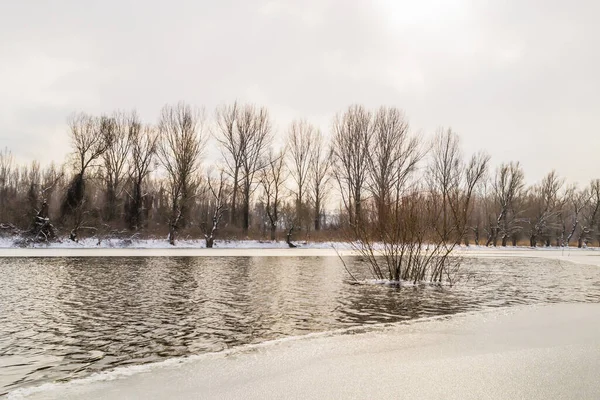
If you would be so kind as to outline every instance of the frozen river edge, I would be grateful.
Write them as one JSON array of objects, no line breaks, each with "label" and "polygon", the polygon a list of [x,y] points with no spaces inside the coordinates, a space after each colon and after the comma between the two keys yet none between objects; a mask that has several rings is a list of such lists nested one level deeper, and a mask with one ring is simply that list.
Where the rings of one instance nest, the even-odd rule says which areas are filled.
[{"label": "frozen river edge", "polygon": [[312,335],[270,342],[226,352],[209,354],[135,367],[123,368],[67,383],[50,384],[9,394],[9,398],[56,399],[193,399],[337,398],[432,399],[505,399],[509,398],[546,399],[600,399],[600,384],[597,379],[600,364],[600,304],[557,304],[542,306],[520,307],[434,318],[370,329]]}]

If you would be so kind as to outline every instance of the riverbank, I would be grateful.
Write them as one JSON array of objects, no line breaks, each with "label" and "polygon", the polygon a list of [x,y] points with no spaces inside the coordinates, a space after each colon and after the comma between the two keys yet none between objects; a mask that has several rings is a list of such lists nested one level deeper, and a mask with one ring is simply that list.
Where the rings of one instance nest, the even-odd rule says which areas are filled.
[{"label": "riverbank", "polygon": [[[252,240],[242,241],[219,241],[213,249],[206,249],[202,240],[179,241],[176,246],[170,246],[165,240],[142,240],[124,243],[120,240],[104,241],[100,243],[88,240],[77,243],[68,241],[30,248],[13,247],[12,242],[0,241],[0,257],[164,257],[176,256],[187,257],[250,257],[263,256],[284,257],[288,256],[309,257],[324,257],[341,255],[348,256],[356,254],[349,243],[339,242],[322,242],[298,243],[298,248],[289,248],[285,242],[256,241]],[[552,259],[583,264],[600,266],[600,251],[595,248],[580,249],[576,248],[539,248],[517,247],[456,246],[455,255],[472,258],[512,258],[516,257]]]},{"label": "riverbank", "polygon": [[397,399],[401,398],[490,399],[522,398],[535,399],[600,399],[600,385],[596,379],[600,366],[600,304],[556,304],[554,305],[521,307],[435,318],[384,327],[361,333],[351,330],[343,334],[323,334],[264,343],[235,350],[134,367],[123,368],[67,383],[51,384],[12,393],[8,398],[55,399],[128,399],[203,398],[208,399],[319,398],[368,398]]}]

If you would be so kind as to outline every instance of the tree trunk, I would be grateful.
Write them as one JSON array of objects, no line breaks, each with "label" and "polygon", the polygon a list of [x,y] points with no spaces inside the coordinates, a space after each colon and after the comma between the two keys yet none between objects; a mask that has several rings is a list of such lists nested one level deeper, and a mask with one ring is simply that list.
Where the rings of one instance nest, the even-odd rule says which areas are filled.
[{"label": "tree trunk", "polygon": [[178,205],[174,204],[173,207],[171,220],[169,222],[169,244],[171,245],[175,245],[176,233],[178,228],[178,224],[181,217],[181,209],[176,206]]},{"label": "tree trunk", "polygon": [[244,192],[243,193],[243,230],[244,234],[247,234],[249,229],[250,219],[249,213],[250,211],[250,182],[246,182],[243,188]]},{"label": "tree trunk", "polygon": [[293,225],[289,230],[286,236],[286,242],[290,248],[296,248],[297,246],[291,242],[291,238],[294,227]]},{"label": "tree trunk", "polygon": [[109,182],[107,186],[106,202],[105,217],[107,221],[112,221],[116,216],[116,202],[117,204],[116,193],[113,183]]},{"label": "tree trunk", "polygon": [[238,178],[239,173],[237,167],[234,172],[234,177],[232,197],[230,216],[230,223],[235,226],[237,226],[237,193],[239,189]]},{"label": "tree trunk", "polygon": [[247,234],[249,229],[249,222],[250,224],[249,217],[249,201],[246,197],[244,200],[243,213],[243,230],[245,234]]},{"label": "tree trunk", "polygon": [[320,202],[317,200],[315,203],[315,214],[314,223],[315,231],[320,231],[321,227],[320,208]]},{"label": "tree trunk", "polygon": [[355,198],[354,209],[354,223],[358,225],[362,222],[360,222],[361,216],[361,206],[360,197],[356,197],[358,198]]},{"label": "tree trunk", "polygon": [[172,225],[170,225],[169,232],[169,244],[173,246],[175,245],[175,238],[176,230],[174,226]]},{"label": "tree trunk", "polygon": [[270,225],[270,240],[273,241],[275,240],[276,228],[276,224],[272,223]]},{"label": "tree trunk", "polygon": [[179,217],[177,223],[178,227],[184,228],[188,225],[189,215],[189,208],[188,204],[189,196],[189,190],[187,186],[183,186],[182,188],[180,201],[179,204]]},{"label": "tree trunk", "polygon": [[131,198],[128,202],[126,212],[129,225],[129,229],[133,230],[137,230],[141,228],[143,202],[142,195],[141,181],[137,181],[133,183],[133,188]]},{"label": "tree trunk", "polygon": [[213,248],[214,242],[214,237],[210,236],[211,237],[206,237],[206,248]]}]

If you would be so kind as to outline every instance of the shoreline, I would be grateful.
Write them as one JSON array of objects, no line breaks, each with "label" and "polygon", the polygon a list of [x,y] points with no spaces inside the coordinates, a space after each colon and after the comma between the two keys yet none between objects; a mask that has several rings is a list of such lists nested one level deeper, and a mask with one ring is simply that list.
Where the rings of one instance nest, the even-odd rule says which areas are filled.
[{"label": "shoreline", "polygon": [[124,369],[64,383],[55,383],[8,393],[8,398],[59,399],[143,398],[152,399],[171,398],[190,399],[199,397],[221,399],[246,398],[405,398],[489,399],[522,398],[540,399],[555,398],[599,398],[600,390],[596,377],[600,362],[600,338],[596,333],[600,327],[600,304],[550,304],[507,308],[397,324],[362,333],[325,335],[267,343],[231,352],[215,353],[205,356]]},{"label": "shoreline", "polygon": [[[59,242],[57,246],[25,248],[0,246],[0,258],[29,257],[39,258],[52,257],[337,257],[338,253],[342,256],[355,256],[359,254],[346,243],[336,242],[318,242],[301,245],[296,248],[288,248],[284,242],[233,241],[224,243],[220,246],[210,249],[203,247],[197,247],[199,242],[192,242],[188,241],[179,246],[172,247],[167,244],[163,247],[151,242],[146,246],[141,242],[128,247],[93,246],[88,244],[78,244],[61,247]],[[495,248],[480,246],[461,246],[454,249],[454,254],[460,257],[471,258],[543,258],[592,265],[600,266],[600,251],[595,248],[539,248],[517,247]]]}]

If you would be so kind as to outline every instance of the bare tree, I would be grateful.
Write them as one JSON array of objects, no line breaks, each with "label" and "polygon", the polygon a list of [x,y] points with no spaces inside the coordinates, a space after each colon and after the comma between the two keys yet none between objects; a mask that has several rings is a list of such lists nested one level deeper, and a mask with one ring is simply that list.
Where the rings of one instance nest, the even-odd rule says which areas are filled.
[{"label": "bare tree", "polygon": [[216,232],[218,231],[220,222],[226,209],[225,200],[226,182],[224,172],[222,169],[220,172],[218,181],[214,180],[209,176],[207,183],[214,202],[210,229],[206,229],[204,235],[207,248],[213,248]]},{"label": "bare tree", "polygon": [[40,203],[41,185],[41,174],[39,162],[34,160],[31,163],[29,167],[23,171],[22,177],[24,181],[24,185],[27,189],[27,203],[28,219],[30,219],[37,213],[37,209]]},{"label": "bare tree", "polygon": [[16,232],[17,228],[14,224],[14,209],[15,205],[14,202],[17,195],[17,191],[15,173],[18,173],[18,169],[15,165],[14,160],[13,153],[6,148],[0,152],[0,228],[4,231]]},{"label": "bare tree", "polygon": [[104,163],[104,170],[106,190],[105,217],[107,221],[111,221],[117,216],[118,202],[123,187],[123,183],[127,170],[127,162],[131,145],[135,130],[139,130],[139,122],[136,113],[127,114],[122,112],[115,112],[112,117],[103,116],[100,120],[100,128],[106,138],[107,144],[106,150],[102,156]]},{"label": "bare tree", "polygon": [[129,130],[131,145],[130,157],[128,173],[129,179],[129,190],[127,191],[126,212],[126,218],[130,229],[136,230],[141,228],[144,221],[144,199],[147,195],[143,188],[143,182],[151,171],[152,163],[157,151],[157,147],[159,143],[159,131],[154,127],[147,125],[143,125],[133,118],[129,120]]},{"label": "bare tree", "polygon": [[222,106],[217,109],[216,114],[217,134],[215,135],[220,147],[221,153],[225,161],[227,174],[232,178],[233,186],[231,197],[231,206],[229,211],[230,221],[232,225],[236,224],[238,212],[238,200],[239,188],[242,172],[242,155],[245,142],[237,128],[237,121],[240,111],[240,107],[236,101],[232,106]]},{"label": "bare tree", "polygon": [[49,201],[50,197],[63,176],[63,173],[56,171],[53,163],[44,173],[44,177],[40,179],[41,186],[39,190],[39,197],[35,197],[41,206],[34,205],[35,214],[31,225],[26,233],[25,241],[41,242],[46,242],[56,238],[56,230],[51,221],[49,209]]},{"label": "bare tree", "polygon": [[291,122],[288,132],[287,142],[289,161],[289,170],[294,182],[294,189],[291,191],[294,193],[296,202],[296,214],[298,219],[297,224],[301,226],[308,221],[308,210],[305,203],[306,193],[309,179],[310,167],[312,162],[311,157],[315,143],[317,131],[315,127],[303,120]]},{"label": "bare tree", "polygon": [[181,102],[174,106],[166,105],[162,110],[158,126],[161,137],[158,147],[157,155],[167,174],[168,188],[170,197],[169,240],[170,245],[175,245],[176,234],[181,224],[187,219],[188,203],[194,194],[195,186],[194,177],[199,167],[199,163],[205,141],[205,137],[203,128],[204,118],[203,112]]},{"label": "bare tree", "polygon": [[451,196],[453,192],[457,192],[460,182],[460,176],[462,160],[462,156],[459,149],[459,137],[450,129],[446,130],[440,129],[434,139],[431,151],[431,162],[428,169],[428,178],[432,193],[439,194],[440,197],[435,206],[438,214],[440,223],[439,234],[443,242],[448,242],[452,228]]},{"label": "bare tree", "polygon": [[458,183],[454,190],[449,193],[448,202],[453,221],[454,234],[457,244],[466,237],[469,228],[468,224],[473,208],[474,199],[477,186],[480,185],[486,176],[489,164],[490,156],[483,152],[477,152],[471,156],[465,166],[461,161]]},{"label": "bare tree", "polygon": [[271,123],[267,108],[257,108],[252,105],[246,105],[241,111],[236,123],[238,132],[242,142],[241,163],[241,185],[243,205],[243,223],[242,228],[247,234],[250,223],[250,207],[251,197],[256,187],[257,180],[256,175],[258,171],[265,167],[263,155],[264,151],[268,148],[272,140]]},{"label": "bare tree", "polygon": [[594,179],[589,186],[589,197],[588,206],[583,209],[583,214],[582,218],[583,222],[578,239],[578,247],[580,248],[587,244],[591,240],[593,232],[597,233],[598,225],[598,219],[600,215],[600,179]]},{"label": "bare tree", "polygon": [[99,119],[84,113],[79,113],[71,116],[69,120],[69,125],[75,163],[75,174],[69,185],[64,199],[61,206],[61,220],[70,215],[74,217],[74,225],[70,236],[72,240],[77,240],[78,230],[83,226],[85,187],[85,173],[91,167],[97,166],[96,161],[101,157],[108,147],[107,132],[106,127],[102,125]]},{"label": "bare tree", "polygon": [[[377,217],[381,222],[386,219],[385,211],[390,209],[393,200],[399,201],[401,192],[405,187],[408,178],[415,170],[418,162],[422,159],[423,155],[416,137],[409,134],[409,125],[402,111],[396,108],[381,107],[375,115],[373,125],[373,139],[371,147],[368,153],[368,165],[370,170],[368,187],[374,199],[377,211]],[[399,206],[394,203],[394,207]]]},{"label": "bare tree", "polygon": [[[486,173],[481,182],[480,189],[476,190],[473,197],[473,211],[469,217],[469,227],[473,234],[473,239],[476,246],[480,246],[483,232],[485,231],[485,221],[488,214],[487,211],[487,197],[486,199],[487,182],[488,178]],[[469,236],[465,236],[465,244],[469,246]]]},{"label": "bare tree", "polygon": [[509,237],[522,229],[521,220],[517,215],[516,204],[522,194],[524,187],[524,174],[519,162],[512,162],[507,164],[501,164],[498,168],[492,186],[494,202],[496,203],[497,213],[491,222],[490,235],[486,245],[492,244],[496,247],[498,237],[501,236],[502,240],[502,245],[506,246]]},{"label": "bare tree", "polygon": [[270,117],[267,110],[250,104],[241,106],[235,103],[231,106],[220,107],[217,111],[218,140],[227,168],[226,170],[233,180],[233,187],[230,217],[232,222],[236,221],[238,210],[238,194],[242,194],[242,228],[246,234],[250,223],[250,203],[252,194],[256,187],[256,173],[264,167],[262,160],[262,154],[271,142],[272,138]]},{"label": "bare tree", "polygon": [[550,245],[549,231],[557,227],[558,224],[556,220],[559,210],[558,204],[559,200],[559,191],[563,184],[563,180],[559,179],[555,171],[552,171],[543,179],[541,183],[530,188],[528,195],[528,206],[531,216],[529,219],[529,226],[530,246],[535,247],[539,239],[543,239],[547,247]]},{"label": "bare tree", "polygon": [[314,217],[314,229],[317,231],[321,230],[322,208],[325,202],[328,193],[330,174],[332,159],[332,152],[330,148],[325,145],[323,136],[320,131],[316,131],[314,143],[312,147],[312,152],[310,158],[309,180],[308,185],[309,196],[313,207]]},{"label": "bare tree", "polygon": [[367,180],[369,175],[369,155],[373,135],[372,116],[363,106],[353,105],[345,112],[336,116],[333,125],[333,136],[332,147],[334,162],[334,175],[338,184],[345,207],[349,215],[350,225],[361,224],[361,210],[366,193]]},{"label": "bare tree", "polygon": [[577,230],[580,228],[581,220],[581,216],[584,209],[589,206],[591,198],[590,191],[586,188],[580,191],[577,187],[577,185],[573,184],[566,189],[565,198],[570,210],[571,228],[563,244],[568,247]]},{"label": "bare tree", "polygon": [[286,148],[277,153],[269,152],[268,159],[266,163],[266,167],[259,172],[259,178],[263,193],[265,209],[269,222],[270,239],[275,240],[276,229],[281,216],[280,212],[282,197],[282,191],[286,176],[285,164]]},{"label": "bare tree", "polygon": [[282,204],[281,211],[281,218],[283,222],[283,225],[286,231],[286,242],[290,248],[295,248],[298,246],[292,242],[293,233],[296,227],[297,222],[297,218],[295,205],[291,202],[287,202]]}]

